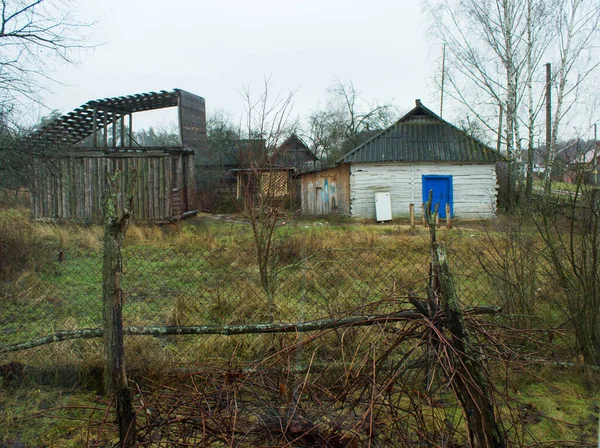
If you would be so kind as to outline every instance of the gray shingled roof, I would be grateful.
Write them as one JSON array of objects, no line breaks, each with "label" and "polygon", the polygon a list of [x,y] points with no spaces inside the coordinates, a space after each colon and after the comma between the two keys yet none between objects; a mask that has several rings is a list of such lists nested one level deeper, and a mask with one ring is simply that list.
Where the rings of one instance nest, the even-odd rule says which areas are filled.
[{"label": "gray shingled roof", "polygon": [[417,106],[394,124],[354,149],[338,160],[337,163],[356,162],[487,162],[492,163],[503,158],[500,154],[444,120],[423,105],[417,99]]}]

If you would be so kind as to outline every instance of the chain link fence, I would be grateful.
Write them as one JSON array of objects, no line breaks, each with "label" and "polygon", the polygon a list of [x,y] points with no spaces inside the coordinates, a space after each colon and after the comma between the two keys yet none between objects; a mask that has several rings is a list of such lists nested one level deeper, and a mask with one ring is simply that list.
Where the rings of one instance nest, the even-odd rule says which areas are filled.
[{"label": "chain link fence", "polygon": [[[395,312],[399,309],[399,300],[407,296],[426,297],[430,256],[426,241],[417,239],[417,243],[404,247],[331,248],[312,250],[283,242],[273,252],[267,266],[267,285],[261,275],[255,249],[251,244],[208,248],[185,245],[161,245],[127,244],[123,251],[123,323],[125,327],[255,324],[274,322],[294,324],[321,319]],[[62,249],[49,245],[37,250],[35,268],[22,275],[2,291],[4,303],[1,319],[0,344],[4,346],[28,341],[61,331],[102,327],[102,251],[76,248]],[[208,359],[230,359],[236,343],[244,339],[248,357],[257,356],[264,347],[264,336],[239,336],[234,343],[220,336],[128,336],[126,348],[134,366],[164,362],[173,365],[204,362]],[[17,361],[32,365],[66,364],[102,365],[102,347],[100,339],[65,341],[9,355]],[[492,302],[494,293],[489,275],[481,267],[478,254],[465,247],[453,249],[450,245],[450,260],[460,294],[466,305],[485,305]],[[273,316],[269,309],[270,300],[275,304]]]},{"label": "chain link fence", "polygon": [[[365,446],[376,436],[383,446],[441,445],[450,439],[467,446],[464,417],[449,385],[454,356],[444,330],[446,316],[429,301],[428,284],[438,278],[430,272],[431,253],[428,229],[391,226],[332,225],[301,222],[277,234],[267,260],[261,267],[250,227],[237,222],[215,232],[198,223],[180,228],[130,228],[122,253],[123,326],[128,385],[133,393],[138,446],[254,446],[268,442],[273,446]],[[3,381],[10,382],[9,369],[24,369],[23,382],[15,383],[14,402],[25,399],[37,418],[51,402],[61,403],[81,446],[113,446],[117,429],[113,420],[114,403],[104,393],[103,301],[101,228],[74,229],[81,233],[60,241],[62,227],[54,226],[52,239],[37,241],[29,261],[0,282],[0,348],[3,358]],[[538,330],[530,325],[543,318],[535,298],[552,287],[535,242],[514,235],[455,229],[437,234],[444,242],[460,305],[476,345],[495,366],[516,354],[511,348],[534,344]],[[92,328],[93,337],[56,341],[25,350],[7,351],[10,347],[65,332],[82,332]],[[504,370],[490,369],[490,383],[503,384],[537,355],[537,347],[527,347],[509,375]],[[290,332],[230,334],[213,329],[286,325]],[[531,414],[524,414],[518,399],[501,409],[512,412],[512,419],[527,425]],[[203,334],[166,334],[151,329],[180,328],[211,327]],[[297,332],[297,326],[332,320],[336,325],[309,332]],[[13,418],[18,429],[6,440],[25,440],[20,433],[32,420]],[[477,317],[484,307],[493,314],[500,305],[505,313]],[[553,346],[551,353],[559,359],[569,359]],[[46,428],[37,430],[30,440],[39,440]],[[338,325],[342,319],[356,319],[353,324]],[[94,241],[84,242],[89,229]],[[362,325],[375,315],[377,323]],[[45,418],[55,418],[52,409]]]}]

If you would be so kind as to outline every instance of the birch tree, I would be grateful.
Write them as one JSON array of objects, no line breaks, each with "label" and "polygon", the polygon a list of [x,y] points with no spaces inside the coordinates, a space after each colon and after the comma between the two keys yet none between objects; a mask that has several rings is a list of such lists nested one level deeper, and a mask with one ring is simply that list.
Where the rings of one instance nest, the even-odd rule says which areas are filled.
[{"label": "birch tree", "polygon": [[[511,0],[441,0],[426,2],[429,17],[434,34],[446,45],[448,70],[445,74],[448,87],[447,94],[465,108],[487,128],[490,142],[494,138],[505,149],[509,165],[508,199],[509,205],[514,201],[517,171],[517,162],[520,156],[520,136],[517,111],[521,103],[521,77],[524,60],[523,42],[525,35],[525,3]],[[504,119],[504,129],[495,128],[501,114]]]},{"label": "birch tree", "polygon": [[[564,105],[568,97],[572,107],[578,89],[596,66],[591,57],[593,50],[591,43],[597,32],[598,16],[598,2],[587,3],[580,0],[426,0],[426,9],[433,33],[437,40],[446,45],[448,69],[445,73],[446,93],[459,107],[478,119],[488,134],[488,144],[496,140],[496,146],[506,153],[509,165],[508,202],[509,209],[516,200],[522,171],[520,167],[524,140],[527,140],[529,166],[525,192],[530,195],[533,184],[532,168],[534,143],[541,131],[540,114],[543,104],[545,86],[543,60],[558,58],[558,70],[555,80],[556,90],[551,148],[555,148],[560,125],[569,111]],[[522,137],[522,127],[526,129],[527,137]],[[549,154],[550,163],[555,150],[551,150]]]}]

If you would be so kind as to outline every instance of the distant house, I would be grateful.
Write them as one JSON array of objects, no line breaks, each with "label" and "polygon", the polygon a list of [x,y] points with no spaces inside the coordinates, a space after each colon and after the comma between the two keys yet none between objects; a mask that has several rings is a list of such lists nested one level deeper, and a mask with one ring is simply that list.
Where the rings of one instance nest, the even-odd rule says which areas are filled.
[{"label": "distant house", "polygon": [[497,196],[496,161],[503,159],[498,153],[441,118],[417,100],[416,107],[395,123],[357,147],[338,160],[335,167],[301,174],[301,208],[304,215],[347,215],[358,218],[376,219],[375,202],[375,193],[390,193],[391,210],[393,218],[409,216],[409,205],[414,204],[418,211],[422,203],[426,202],[429,191],[433,190],[433,204],[439,204],[440,217],[446,218],[445,206],[449,203],[451,215],[460,218],[489,218],[495,216]]},{"label": "distant house", "polygon": [[[167,223],[196,213],[195,174],[194,156],[198,152],[202,152],[206,143],[205,102],[203,98],[176,88],[172,91],[152,92],[90,101],[71,112],[50,122],[32,134],[27,140],[30,145],[56,148],[34,159],[34,187],[32,193],[32,218],[39,220],[69,220],[87,223],[100,221],[102,217],[102,196],[107,176],[118,170],[122,172],[121,185],[123,191],[131,175],[135,176],[133,220]],[[133,113],[177,106],[179,121],[179,144],[167,147],[142,147],[132,137]],[[125,195],[120,194],[118,206],[122,208]]]},{"label": "distant house", "polygon": [[249,193],[255,196],[267,197],[288,203],[300,193],[299,187],[297,193],[293,179],[294,173],[298,172],[308,163],[317,161],[317,157],[297,135],[293,134],[271,152],[260,152],[266,156],[262,158],[257,157],[253,159],[247,156],[243,159],[247,162],[239,168],[231,170],[237,174],[237,182],[236,195],[237,199],[247,198]]},{"label": "distant house", "polygon": [[264,139],[243,139],[229,138],[213,151],[208,151],[200,157],[197,166],[202,173],[200,197],[204,203],[204,207],[208,209],[214,209],[217,204],[234,198],[247,201],[260,196],[274,198],[288,203],[294,194],[293,174],[308,162],[313,162],[317,160],[314,154],[299,137],[293,134],[274,150],[270,152]]},{"label": "distant house", "polygon": [[600,185],[600,176],[599,172],[600,166],[600,143],[595,142],[593,148],[580,155],[569,164],[569,167],[565,177],[569,179],[569,183],[578,182],[581,176],[583,176],[583,181],[588,184],[595,185]]},{"label": "distant house", "polygon": [[300,172],[303,167],[308,163],[315,162],[318,160],[316,156],[300,138],[297,135],[293,134],[274,150],[274,152],[270,156],[270,161],[273,166],[288,168],[293,168],[296,172]]}]

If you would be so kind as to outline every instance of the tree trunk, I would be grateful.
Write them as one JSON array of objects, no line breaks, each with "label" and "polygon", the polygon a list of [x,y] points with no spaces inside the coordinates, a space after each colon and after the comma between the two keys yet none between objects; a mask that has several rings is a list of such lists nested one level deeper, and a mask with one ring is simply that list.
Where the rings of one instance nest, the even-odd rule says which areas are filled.
[{"label": "tree trunk", "polygon": [[528,101],[528,148],[527,161],[526,184],[525,193],[527,205],[532,197],[533,188],[534,166],[534,131],[535,119],[533,91],[533,34],[532,29],[533,25],[532,20],[532,0],[527,0],[527,79]]}]

